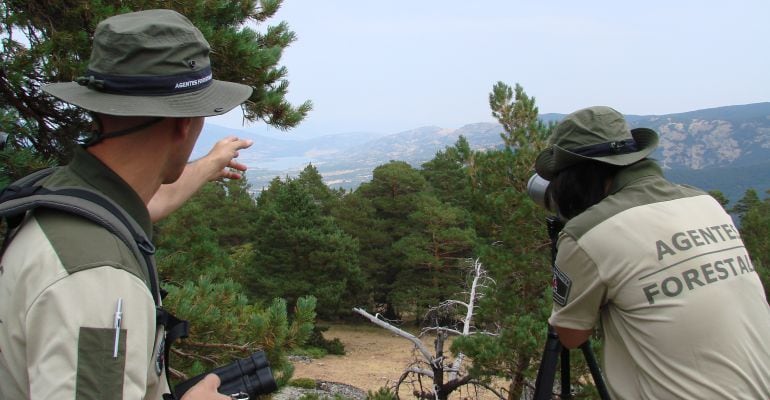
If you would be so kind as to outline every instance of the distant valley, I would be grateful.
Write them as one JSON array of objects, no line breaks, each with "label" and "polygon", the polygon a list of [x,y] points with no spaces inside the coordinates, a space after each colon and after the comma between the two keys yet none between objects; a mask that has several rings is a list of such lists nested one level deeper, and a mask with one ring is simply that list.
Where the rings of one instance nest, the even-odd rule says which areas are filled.
[{"label": "distant valley", "polygon": [[[249,166],[248,180],[258,192],[276,177],[295,176],[310,163],[317,167],[328,186],[350,189],[370,180],[373,168],[393,160],[405,161],[416,167],[433,158],[438,151],[455,144],[461,135],[466,137],[472,148],[479,150],[500,147],[502,127],[495,123],[482,122],[469,124],[456,129],[428,126],[391,134],[361,132],[325,135],[310,139],[294,139],[289,132],[282,138],[257,134],[247,130],[235,130],[215,125],[207,124],[194,152],[194,157],[203,155],[220,138],[232,133],[253,139],[255,143],[252,147],[241,152],[239,159]],[[730,106],[673,114],[649,116],[629,115],[625,116],[632,127],[646,127],[654,129],[660,134],[660,145],[653,155],[665,169],[668,177],[674,181],[691,184],[707,190],[722,190],[732,202],[737,201],[750,186],[761,192],[770,189],[770,102],[753,104]],[[560,120],[564,114],[543,114],[542,120]]]}]

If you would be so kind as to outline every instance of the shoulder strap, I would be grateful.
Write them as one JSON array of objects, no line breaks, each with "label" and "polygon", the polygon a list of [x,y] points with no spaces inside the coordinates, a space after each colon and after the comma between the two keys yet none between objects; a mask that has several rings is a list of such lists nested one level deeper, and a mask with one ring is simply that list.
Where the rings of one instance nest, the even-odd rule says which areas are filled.
[{"label": "shoulder strap", "polygon": [[[39,170],[21,178],[4,188],[0,193],[0,228],[4,228],[5,232],[2,246],[0,246],[0,258],[4,254],[6,249],[15,233],[15,229],[20,225],[26,213],[13,214],[2,211],[2,207],[5,201],[6,197],[10,197],[10,193],[17,192],[23,187],[29,186],[35,184],[55,171],[55,167]],[[4,221],[5,226],[1,225]]]},{"label": "shoulder strap", "polygon": [[134,254],[147,274],[146,278],[156,305],[160,306],[160,292],[153,256],[155,249],[151,242],[139,225],[119,206],[110,199],[95,191],[78,187],[47,188],[37,184],[43,178],[51,174],[54,169],[50,167],[23,178],[5,188],[0,194],[0,217],[5,218],[8,225],[3,249],[9,244],[13,231],[27,212],[37,208],[45,208],[54,209],[77,215],[95,222],[117,236]]}]

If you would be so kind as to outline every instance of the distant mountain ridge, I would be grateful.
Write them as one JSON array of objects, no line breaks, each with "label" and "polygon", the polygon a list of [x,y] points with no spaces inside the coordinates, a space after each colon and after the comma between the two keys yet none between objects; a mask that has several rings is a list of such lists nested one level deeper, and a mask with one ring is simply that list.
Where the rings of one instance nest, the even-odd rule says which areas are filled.
[{"label": "distant mountain ridge", "polygon": [[656,130],[660,136],[660,145],[655,154],[665,168],[675,169],[679,168],[696,169],[752,165],[770,160],[770,102],[745,105],[721,107],[660,116],[628,116],[630,127],[648,127]]},{"label": "distant mountain ridge", "polygon": [[[456,129],[428,126],[392,134],[354,133],[328,135],[306,140],[279,139],[259,135],[246,131],[235,131],[209,124],[204,129],[213,135],[201,135],[212,139],[235,133],[255,140],[255,146],[241,152],[241,160],[252,168],[247,176],[257,190],[263,187],[275,176],[294,176],[309,163],[315,165],[328,184],[333,187],[353,188],[362,182],[370,180],[372,169],[391,160],[405,161],[416,167],[433,158],[437,152],[455,144],[461,135],[465,137],[473,149],[489,149],[503,146],[500,134],[504,129],[497,123],[480,122],[466,125]],[[700,170],[707,174],[716,169],[748,167],[770,161],[770,102],[729,106],[663,115],[625,115],[630,127],[646,127],[656,130],[660,135],[660,145],[653,155],[668,172],[684,171],[687,178],[698,176]],[[560,120],[565,114],[541,114],[544,121]],[[758,175],[758,190],[770,189],[770,184]],[[195,148],[208,150],[213,142],[204,141]],[[739,171],[751,171],[750,167]]]}]

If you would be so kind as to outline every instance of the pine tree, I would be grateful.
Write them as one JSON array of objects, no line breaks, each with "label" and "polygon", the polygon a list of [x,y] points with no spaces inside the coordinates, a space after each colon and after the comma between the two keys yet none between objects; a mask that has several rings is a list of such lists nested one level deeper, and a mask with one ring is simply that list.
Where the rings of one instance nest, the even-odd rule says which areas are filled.
[{"label": "pine tree", "polygon": [[473,359],[474,372],[483,376],[492,376],[502,373],[510,380],[509,399],[517,399],[537,368],[536,362],[547,334],[547,320],[550,302],[546,294],[551,278],[549,264],[548,241],[544,223],[546,213],[529,198],[523,188],[528,177],[529,170],[517,170],[511,166],[533,162],[534,151],[521,149],[515,153],[507,150],[480,153],[476,155],[476,177],[477,187],[474,198],[474,215],[477,232],[482,242],[477,254],[497,284],[481,302],[477,321],[500,327],[499,336],[489,338],[481,336],[459,340],[457,349]]},{"label": "pine tree", "polygon": [[729,203],[729,199],[724,195],[724,193],[718,190],[714,190],[708,192],[711,196],[715,198],[723,208],[726,208]]},{"label": "pine tree", "polygon": [[297,300],[296,305],[290,314],[285,300],[277,298],[265,303],[254,303],[244,295],[242,286],[229,279],[218,281],[204,275],[194,281],[190,281],[181,286],[170,286],[165,303],[190,322],[190,336],[172,348],[172,364],[178,373],[176,378],[183,380],[225,364],[235,359],[245,357],[254,352],[260,350],[266,353],[277,382],[281,387],[287,383],[294,369],[288,359],[289,351],[301,346],[309,339],[315,320],[315,298],[303,297]]},{"label": "pine tree", "polygon": [[232,276],[232,269],[239,267],[232,263],[230,255],[237,247],[251,242],[257,234],[259,228],[256,224],[256,203],[250,193],[250,188],[246,180],[231,180],[226,182],[214,182],[204,185],[199,192],[178,210],[156,225],[154,242],[158,250],[156,257],[162,267],[160,271],[162,279],[169,282],[186,282],[197,273],[206,273],[215,278]]},{"label": "pine tree", "polygon": [[753,208],[755,208],[759,205],[761,201],[758,194],[756,190],[751,188],[744,193],[744,197],[739,200],[737,204],[733,207],[731,211],[739,216],[742,220],[746,214]]},{"label": "pine tree", "polygon": [[467,259],[472,257],[476,239],[475,231],[469,226],[470,218],[467,211],[442,203],[432,195],[426,193],[417,199],[417,209],[408,216],[412,232],[393,243],[393,249],[397,257],[403,261],[403,267],[397,273],[393,290],[390,296],[397,308],[418,315],[424,313],[429,308],[449,298],[454,298],[461,291]]},{"label": "pine tree", "polygon": [[287,69],[279,65],[282,51],[297,38],[285,22],[256,31],[249,24],[265,24],[280,7],[282,0],[181,0],[172,2],[161,0],[75,0],[66,2],[49,0],[2,0],[0,6],[0,130],[9,133],[9,146],[17,151],[28,151],[37,158],[26,165],[23,159],[14,158],[13,168],[2,172],[15,174],[8,179],[15,179],[37,166],[41,162],[63,164],[69,160],[73,144],[90,130],[89,118],[83,110],[66,105],[41,92],[42,85],[49,82],[72,81],[86,71],[94,31],[98,22],[110,16],[136,10],[171,7],[189,18],[202,32],[214,50],[211,55],[214,75],[217,79],[239,82],[253,87],[255,91],[243,107],[247,121],[261,120],[277,128],[286,129],[296,126],[313,107],[308,100],[295,108],[284,98],[288,90]]},{"label": "pine tree", "polygon": [[501,137],[509,148],[516,148],[525,144],[539,146],[545,137],[544,133],[548,131],[547,127],[553,125],[546,125],[538,119],[538,109],[535,104],[535,98],[527,95],[522,87],[517,83],[514,90],[503,82],[497,82],[489,95],[489,103],[493,116],[500,122],[504,130]]},{"label": "pine tree", "polygon": [[467,140],[464,136],[460,136],[454,146],[438,152],[433,159],[423,164],[421,172],[437,197],[443,202],[463,208],[469,207],[470,203],[471,187],[467,171],[473,163],[472,157],[473,153]]},{"label": "pine tree", "polygon": [[366,201],[366,205],[371,205],[373,212],[369,217],[368,227],[373,230],[373,234],[365,236],[373,242],[361,241],[361,257],[368,262],[362,265],[364,272],[370,281],[376,283],[372,288],[373,299],[387,318],[395,319],[400,318],[400,310],[396,309],[391,294],[395,287],[398,274],[408,266],[403,257],[392,245],[413,232],[409,217],[417,208],[418,200],[429,187],[421,174],[404,161],[392,161],[374,169],[372,180],[360,186],[355,193]]},{"label": "pine tree", "polygon": [[345,195],[330,209],[330,214],[340,228],[358,242],[358,261],[364,280],[363,289],[368,295],[361,298],[357,306],[374,306],[378,303],[382,304],[386,303],[388,289],[383,288],[388,281],[386,273],[381,261],[386,259],[390,251],[392,240],[386,229],[387,224],[385,220],[377,217],[376,210],[371,200],[363,196],[360,192],[356,191]]},{"label": "pine tree", "polygon": [[280,386],[291,377],[292,369],[287,357],[289,351],[302,345],[307,339],[315,318],[315,298],[295,298],[296,306],[291,314],[287,308],[286,301],[278,298],[260,298],[247,296],[245,287],[248,282],[245,272],[249,270],[251,258],[243,254],[251,252],[258,227],[254,223],[256,216],[256,204],[245,181],[209,182],[181,208],[156,226],[155,242],[159,247],[156,257],[163,286],[168,292],[163,305],[181,318],[189,320],[191,329],[190,337],[174,346],[173,363],[177,378],[183,379],[206,371],[235,359],[244,357],[257,350],[265,350]]},{"label": "pine tree", "polygon": [[254,241],[254,251],[247,274],[247,285],[252,295],[258,298],[284,297],[291,305],[302,296],[311,295],[317,298],[319,315],[326,318],[338,316],[347,312],[365,295],[362,289],[364,284],[357,257],[358,242],[339,228],[331,217],[323,215],[321,208],[305,185],[297,179],[287,179],[287,181],[274,180],[266,191],[259,197],[256,224],[260,230]]},{"label": "pine tree", "polygon": [[755,190],[750,188],[735,208],[739,214],[740,218],[740,233],[753,264],[763,283],[765,290],[766,297],[770,299],[770,190],[765,194],[769,195],[764,200],[760,200]]},{"label": "pine tree", "polygon": [[321,208],[323,215],[329,215],[330,211],[339,200],[345,191],[332,190],[323,182],[323,178],[316,167],[309,163],[300,173],[297,179],[298,183],[304,186],[308,191],[314,200]]},{"label": "pine tree", "polygon": [[[506,131],[503,136],[508,146],[500,151],[475,152],[472,166],[468,171],[473,187],[472,208],[476,231],[481,242],[477,255],[496,283],[493,290],[482,300],[477,320],[499,328],[498,336],[477,336],[458,338],[453,345],[453,352],[462,352],[473,359],[473,374],[478,377],[506,376],[510,381],[508,400],[519,399],[528,383],[534,380],[547,332],[547,320],[551,305],[549,288],[551,280],[550,257],[550,243],[545,225],[546,211],[537,206],[526,193],[527,182],[533,171],[534,160],[543,148],[553,126],[538,121],[534,98],[530,98],[520,86],[516,84],[516,99],[507,85],[498,81],[490,95],[490,105]],[[571,375],[577,377],[586,375],[585,365],[575,361],[571,364],[577,371]]]}]

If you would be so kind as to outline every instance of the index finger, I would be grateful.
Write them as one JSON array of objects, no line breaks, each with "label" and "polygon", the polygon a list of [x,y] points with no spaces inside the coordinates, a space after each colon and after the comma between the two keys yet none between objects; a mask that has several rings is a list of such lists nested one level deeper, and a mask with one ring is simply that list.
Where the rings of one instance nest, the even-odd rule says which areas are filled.
[{"label": "index finger", "polygon": [[236,149],[241,149],[249,147],[253,144],[253,140],[249,139],[242,139],[236,136],[229,136],[225,138],[220,141],[228,145],[232,145],[236,146]]}]

